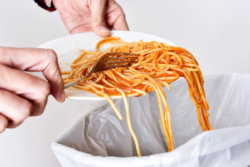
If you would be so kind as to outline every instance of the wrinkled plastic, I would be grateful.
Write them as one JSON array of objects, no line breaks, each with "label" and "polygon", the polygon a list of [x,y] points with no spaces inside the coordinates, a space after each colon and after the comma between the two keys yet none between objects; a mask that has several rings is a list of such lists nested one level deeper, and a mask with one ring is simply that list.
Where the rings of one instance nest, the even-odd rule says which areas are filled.
[{"label": "wrinkled plastic", "polygon": [[171,89],[165,91],[170,111],[175,146],[175,150],[171,152],[167,152],[167,145],[162,132],[157,99],[154,91],[145,96],[128,98],[130,108],[132,124],[134,130],[137,135],[143,157],[137,158],[134,144],[127,127],[124,105],[122,99],[114,101],[124,118],[122,121],[119,121],[109,105],[109,103],[92,111],[88,115],[87,113],[53,143],[52,147],[58,159],[64,167],[72,166],[93,167],[166,167],[181,167],[186,166],[190,167],[227,166],[238,167],[250,165],[250,74],[234,74],[230,75],[216,75],[205,77],[205,90],[209,106],[210,120],[213,130],[206,132],[202,132],[198,122],[195,107],[191,100],[189,95],[186,80],[180,79],[171,85]]}]

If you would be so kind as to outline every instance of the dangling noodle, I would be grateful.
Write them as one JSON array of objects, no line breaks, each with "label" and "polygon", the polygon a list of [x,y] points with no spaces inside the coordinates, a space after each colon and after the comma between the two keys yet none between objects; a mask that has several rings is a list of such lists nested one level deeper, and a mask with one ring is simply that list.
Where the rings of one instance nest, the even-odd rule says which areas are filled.
[{"label": "dangling noodle", "polygon": [[[200,125],[203,131],[210,130],[211,128],[208,117],[208,113],[209,107],[207,103],[203,86],[204,81],[198,63],[192,54],[184,49],[179,47],[176,47],[154,41],[150,42],[145,42],[143,41],[127,43],[121,40],[117,37],[109,37],[98,42],[96,46],[96,51],[91,52],[83,51],[81,55],[71,64],[71,71],[65,71],[61,74],[67,75],[64,79],[65,84],[73,81],[87,74],[92,68],[94,64],[100,56],[107,52],[125,52],[138,54],[138,61],[130,67],[119,67],[104,71],[92,74],[93,75],[86,80],[81,81],[74,87],[79,89],[92,92],[107,99],[119,119],[121,120],[122,116],[115,106],[110,97],[115,95],[122,96],[125,105],[128,128],[134,141],[138,156],[141,156],[141,152],[139,147],[139,143],[135,133],[132,128],[130,117],[128,102],[126,98],[128,96],[140,96],[152,91],[156,92],[158,102],[161,121],[163,132],[167,142],[169,152],[174,149],[174,144],[169,110],[165,94],[162,86],[166,86],[169,90],[170,88],[169,84],[180,77],[184,77],[188,83],[188,87],[191,99],[196,107],[198,119]],[[104,51],[100,51],[103,46],[108,44],[112,45]]]}]

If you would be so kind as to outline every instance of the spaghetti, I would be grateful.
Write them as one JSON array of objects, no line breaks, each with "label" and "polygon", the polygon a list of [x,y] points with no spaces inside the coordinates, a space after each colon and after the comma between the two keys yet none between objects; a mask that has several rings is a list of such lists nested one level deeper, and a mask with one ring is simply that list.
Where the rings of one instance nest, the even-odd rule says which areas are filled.
[{"label": "spaghetti", "polygon": [[[121,40],[117,37],[109,37],[98,42],[96,46],[96,51],[82,51],[82,53],[71,65],[71,71],[63,72],[63,75],[67,75],[64,79],[65,84],[73,81],[86,75],[92,68],[99,57],[107,52],[125,52],[138,54],[138,62],[129,67],[119,67],[93,74],[86,80],[81,81],[74,87],[79,89],[92,92],[107,99],[111,105],[117,116],[121,120],[122,116],[115,106],[110,97],[111,96],[118,95],[123,97],[126,111],[127,123],[130,132],[134,141],[138,156],[141,156],[138,139],[137,138],[131,124],[128,103],[126,97],[129,96],[140,96],[152,91],[156,92],[158,102],[161,121],[163,132],[167,142],[169,152],[174,149],[174,144],[171,125],[170,114],[165,94],[162,87],[165,86],[170,89],[169,84],[180,77],[184,77],[188,84],[189,93],[192,100],[196,107],[199,123],[203,131],[210,130],[211,128],[208,117],[208,113],[209,107],[207,103],[203,86],[204,81],[198,63],[192,54],[183,48],[172,46],[154,41],[148,42],[141,41],[128,43]],[[111,44],[112,46],[102,52],[101,49],[105,44]]]}]

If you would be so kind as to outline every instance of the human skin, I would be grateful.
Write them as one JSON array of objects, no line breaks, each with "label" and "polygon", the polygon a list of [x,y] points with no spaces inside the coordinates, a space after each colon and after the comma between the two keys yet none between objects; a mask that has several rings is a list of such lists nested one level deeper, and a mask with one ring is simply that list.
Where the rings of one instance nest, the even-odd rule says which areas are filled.
[{"label": "human skin", "polygon": [[[1,77],[0,86],[0,132],[2,132],[7,128],[14,128],[21,124],[28,116],[36,116],[42,114],[46,105],[48,96],[51,94],[54,96],[57,101],[62,102],[65,100],[64,90],[64,86],[59,67],[58,65],[56,53],[52,50],[47,49],[25,48],[20,48],[0,47],[0,79]],[[47,80],[47,81],[37,77],[23,71],[41,71]]]},{"label": "human skin", "polygon": [[64,23],[66,27],[71,34],[92,31],[101,36],[105,37],[110,36],[110,29],[117,30],[128,30],[128,26],[125,17],[125,15],[121,7],[113,0],[53,0],[54,5],[59,12]]}]

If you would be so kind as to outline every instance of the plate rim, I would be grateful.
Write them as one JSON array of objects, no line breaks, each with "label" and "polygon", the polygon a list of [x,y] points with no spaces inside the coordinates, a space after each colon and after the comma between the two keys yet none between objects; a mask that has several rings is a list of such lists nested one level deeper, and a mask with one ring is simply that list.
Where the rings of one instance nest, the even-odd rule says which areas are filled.
[{"label": "plate rim", "polygon": [[[54,43],[63,39],[66,38],[72,37],[73,38],[81,35],[94,34],[96,33],[93,32],[86,32],[82,33],[74,34],[70,34],[60,37],[56,38],[38,45],[37,48],[45,48],[44,46],[51,44],[49,43]],[[165,38],[152,34],[142,32],[132,31],[121,31],[113,30],[111,31],[111,35],[112,37],[113,33],[129,33],[140,34],[144,35],[158,38],[164,41],[168,41],[172,46],[176,46],[178,45],[174,42]]]}]

